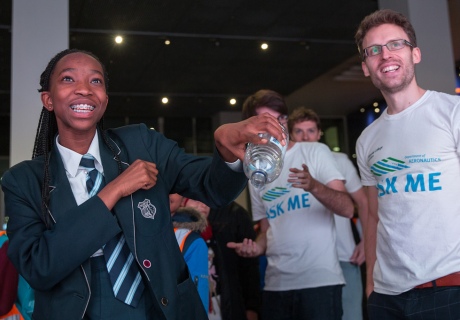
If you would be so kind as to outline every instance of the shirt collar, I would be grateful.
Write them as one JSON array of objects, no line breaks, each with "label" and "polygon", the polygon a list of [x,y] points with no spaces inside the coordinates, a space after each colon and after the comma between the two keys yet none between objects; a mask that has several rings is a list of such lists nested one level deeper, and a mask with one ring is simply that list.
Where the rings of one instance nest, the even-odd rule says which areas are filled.
[{"label": "shirt collar", "polygon": [[[77,174],[82,155],[59,144],[59,134],[56,138],[56,144],[59,152],[63,161],[64,166],[66,171],[74,178]],[[87,153],[89,153],[94,156],[95,160],[95,168],[103,174],[103,169],[100,154],[99,147],[99,143],[97,131],[94,136]]]}]

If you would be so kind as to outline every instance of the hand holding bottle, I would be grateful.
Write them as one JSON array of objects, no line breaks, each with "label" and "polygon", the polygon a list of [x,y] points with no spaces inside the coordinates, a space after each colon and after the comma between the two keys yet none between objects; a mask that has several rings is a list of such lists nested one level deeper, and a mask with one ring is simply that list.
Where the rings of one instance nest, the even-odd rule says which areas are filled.
[{"label": "hand holding bottle", "polygon": [[279,140],[267,133],[260,133],[259,138],[269,141],[266,144],[250,143],[247,146],[243,163],[244,172],[255,188],[261,188],[265,185],[273,181],[278,177],[282,170],[284,161],[284,157],[288,144],[288,133],[285,127],[280,124],[279,125],[283,130],[285,136],[286,144],[283,145]]},{"label": "hand holding bottle", "polygon": [[261,114],[236,123],[225,124],[219,127],[214,133],[214,137],[217,149],[224,160],[228,162],[233,162],[238,159],[243,160],[247,143],[251,143],[264,144],[269,142],[264,136],[259,136],[260,133],[268,133],[279,141],[283,146],[287,145],[286,136],[276,118],[268,114]]}]

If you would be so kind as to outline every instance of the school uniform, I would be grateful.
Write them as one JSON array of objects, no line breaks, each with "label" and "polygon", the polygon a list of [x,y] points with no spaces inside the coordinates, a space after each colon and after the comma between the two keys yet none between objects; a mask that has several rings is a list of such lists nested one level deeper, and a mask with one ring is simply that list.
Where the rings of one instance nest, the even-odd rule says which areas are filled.
[{"label": "school uniform", "polygon": [[[138,263],[148,295],[152,297],[155,312],[153,319],[208,319],[176,241],[170,218],[168,194],[176,193],[205,202],[212,207],[224,206],[233,200],[244,188],[247,180],[244,173],[232,171],[216,152],[213,157],[197,157],[185,154],[174,142],[144,125],[133,125],[107,131],[109,142],[121,160],[123,170],[138,158],[155,163],[159,172],[155,186],[148,190],[140,190],[119,200],[110,212],[100,198],[95,196],[78,206],[69,183],[61,157],[55,145],[50,154],[49,165],[51,180],[49,185],[51,189],[48,209],[52,220],[52,226],[47,231],[41,212],[41,193],[44,171],[44,156],[19,163],[6,172],[2,179],[6,213],[9,217],[8,230],[10,245],[8,255],[20,273],[36,291],[34,319],[81,319],[85,316],[91,296],[91,256],[118,233],[123,232],[130,249]],[[98,131],[100,155],[106,184],[119,176],[119,169],[112,152],[106,145]]]}]

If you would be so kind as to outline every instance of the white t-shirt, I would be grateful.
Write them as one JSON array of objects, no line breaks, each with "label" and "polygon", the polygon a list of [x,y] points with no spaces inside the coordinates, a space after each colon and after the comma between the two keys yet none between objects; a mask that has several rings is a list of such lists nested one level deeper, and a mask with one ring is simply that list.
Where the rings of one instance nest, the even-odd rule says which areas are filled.
[{"label": "white t-shirt", "polygon": [[[349,218],[347,218],[334,214],[334,218],[336,227],[337,239],[337,248],[339,261],[349,262],[356,246]],[[362,188],[362,185],[356,168],[346,154],[342,153],[333,152],[334,159],[336,160],[339,171],[345,176],[345,187],[350,194]]]},{"label": "white t-shirt", "polygon": [[266,254],[268,262],[265,277],[265,290],[272,291],[280,291],[300,289],[331,285],[344,284],[343,275],[337,258],[335,227],[332,213],[327,209],[309,193],[299,188],[294,188],[287,182],[290,168],[302,169],[302,164],[306,164],[312,176],[319,181],[324,184],[337,179],[344,180],[338,169],[331,152],[326,145],[314,142],[299,142],[286,152],[283,169],[279,177],[263,189],[255,189],[249,182],[249,189],[251,196],[253,216],[256,221],[267,217],[270,226],[267,232],[267,249]]},{"label": "white t-shirt", "polygon": [[376,292],[394,295],[407,291],[418,285],[460,270],[460,156],[459,152],[460,136],[460,97],[432,91],[427,91],[418,101],[404,111],[394,115],[388,115],[386,110],[377,120],[364,130],[357,142],[358,162],[363,185],[378,187],[378,210],[379,222],[377,232],[377,260],[373,272]]}]

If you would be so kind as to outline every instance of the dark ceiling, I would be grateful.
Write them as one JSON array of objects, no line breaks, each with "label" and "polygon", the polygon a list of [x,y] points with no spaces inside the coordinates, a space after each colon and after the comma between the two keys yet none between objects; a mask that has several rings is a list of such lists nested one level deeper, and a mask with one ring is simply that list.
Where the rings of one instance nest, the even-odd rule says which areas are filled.
[{"label": "dark ceiling", "polygon": [[[242,103],[248,95],[262,88],[269,88],[287,95],[344,61],[358,55],[352,38],[359,22],[363,17],[378,8],[377,0],[325,0],[317,1],[295,0],[217,0],[180,1],[176,0],[69,0],[70,24],[70,47],[88,50],[96,54],[107,67],[110,79],[108,116],[132,117],[185,116],[209,116],[221,111],[241,110]],[[2,115],[9,111],[11,40],[11,0],[2,0],[0,11],[0,94]],[[121,45],[115,44],[114,36],[120,34],[125,38]],[[160,101],[164,95],[170,98],[167,107]],[[260,49],[260,44],[265,41],[270,47],[264,51]],[[238,99],[235,107],[228,104],[231,97]],[[172,42],[168,46],[164,43],[167,38]],[[37,78],[37,88],[39,75],[31,75]]]}]

